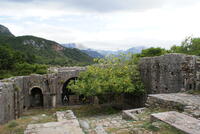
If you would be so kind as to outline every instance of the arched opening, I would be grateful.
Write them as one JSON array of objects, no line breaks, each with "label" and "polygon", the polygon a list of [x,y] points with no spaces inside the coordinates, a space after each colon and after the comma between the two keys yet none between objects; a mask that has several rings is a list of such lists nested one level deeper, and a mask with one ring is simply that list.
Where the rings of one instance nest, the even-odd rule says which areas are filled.
[{"label": "arched opening", "polygon": [[42,107],[43,105],[43,97],[42,90],[39,88],[33,88],[31,91],[31,103],[30,101],[31,107]]},{"label": "arched opening", "polygon": [[75,82],[77,79],[77,77],[72,77],[74,78],[71,78],[68,80],[63,84],[62,93],[62,101],[63,105],[69,105],[70,103],[70,97],[71,95],[75,95],[76,94],[72,92],[71,89],[68,88],[68,84],[72,81],[74,81],[74,85],[75,83]]}]

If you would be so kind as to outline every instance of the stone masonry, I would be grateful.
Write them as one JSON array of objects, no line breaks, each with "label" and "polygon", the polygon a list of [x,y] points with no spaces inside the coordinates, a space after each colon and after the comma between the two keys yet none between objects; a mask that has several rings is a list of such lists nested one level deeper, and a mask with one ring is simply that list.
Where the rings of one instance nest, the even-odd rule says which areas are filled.
[{"label": "stone masonry", "polygon": [[174,93],[182,91],[193,90],[199,90],[200,88],[200,58],[196,56],[187,55],[181,54],[167,54],[162,56],[150,57],[142,58],[140,61],[139,66],[142,78],[143,81],[148,92],[152,94],[157,93]]},{"label": "stone masonry", "polygon": [[[37,104],[41,103],[41,106],[46,107],[44,108],[55,107],[59,105],[62,105],[62,98],[63,86],[66,81],[72,78],[78,77],[79,72],[85,70],[85,68],[79,67],[71,67],[69,68],[64,68],[60,69],[52,68],[49,70],[52,71],[53,69],[53,73],[51,73],[43,75],[38,75],[34,74],[29,76],[23,76],[15,77],[7,79],[4,79],[0,81],[0,124],[6,123],[7,122],[13,119],[20,117],[22,113],[26,110],[31,107],[31,103],[35,101],[38,99],[32,100],[31,96],[33,92],[35,99],[36,98],[38,98],[42,101]],[[35,92],[32,91],[35,89]]]}]

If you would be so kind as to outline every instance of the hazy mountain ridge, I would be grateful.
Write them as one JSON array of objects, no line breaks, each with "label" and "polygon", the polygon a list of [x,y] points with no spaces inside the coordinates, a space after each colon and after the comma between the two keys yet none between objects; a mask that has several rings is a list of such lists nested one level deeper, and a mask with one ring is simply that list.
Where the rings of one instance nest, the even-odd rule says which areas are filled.
[{"label": "hazy mountain ridge", "polygon": [[126,50],[119,50],[115,51],[107,50],[97,50],[98,52],[104,56],[115,55],[117,56],[118,55],[122,53],[125,54],[131,53],[132,54],[140,53],[142,50],[146,48],[147,47],[141,46],[136,46],[138,47],[133,47]]},{"label": "hazy mountain ridge", "polygon": [[96,51],[91,49],[86,49],[88,50],[80,50],[83,52],[94,58],[104,58],[104,56]]},{"label": "hazy mountain ridge", "polygon": [[80,50],[85,53],[91,57],[96,58],[103,58],[104,56],[96,51],[97,50],[90,49],[81,44],[71,43],[68,43],[64,44],[60,44],[63,46],[69,48],[76,48]]},{"label": "hazy mountain ridge", "polygon": [[92,57],[97,58],[102,58],[106,56],[112,55],[116,55],[116,56],[120,54],[121,53],[127,54],[130,53],[134,54],[139,53],[144,49],[147,47],[142,46],[138,46],[130,48],[126,50],[119,50],[115,51],[109,50],[101,50],[88,48],[83,45],[80,46],[82,47],[78,47],[81,45],[79,45],[75,43],[65,43],[67,44],[62,44],[62,46],[70,48],[75,48],[79,49],[83,52],[87,54]]}]

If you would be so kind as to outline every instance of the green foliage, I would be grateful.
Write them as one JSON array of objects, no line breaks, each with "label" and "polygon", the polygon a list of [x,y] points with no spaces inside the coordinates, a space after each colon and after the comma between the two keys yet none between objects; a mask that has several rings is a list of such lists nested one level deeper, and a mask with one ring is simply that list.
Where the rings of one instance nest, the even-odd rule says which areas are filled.
[{"label": "green foliage", "polygon": [[16,121],[12,121],[8,124],[8,128],[13,128],[19,125],[18,124]]},{"label": "green foliage", "polygon": [[191,55],[195,55],[200,56],[200,38],[196,38],[188,37],[182,42],[181,46],[177,46],[175,45],[171,47],[171,52],[176,53],[182,53]]},{"label": "green foliage", "polygon": [[5,44],[14,50],[20,51],[23,55],[24,59],[27,63],[34,64],[34,63],[41,64],[59,65],[64,66],[83,65],[87,65],[93,63],[93,59],[91,57],[77,49],[73,48],[66,48],[62,50],[57,50],[56,47],[61,48],[61,46],[57,43],[56,42],[37,37],[31,36],[24,36],[14,37],[0,36],[0,47],[1,45],[1,44]]},{"label": "green foliage", "polygon": [[141,81],[140,76],[137,65],[135,64],[134,59],[135,61],[134,56],[130,56],[120,55],[122,56],[118,57],[111,56],[104,59],[98,59],[95,61],[99,63],[96,65],[92,65],[87,68],[87,71],[80,73],[79,78],[76,82],[76,84],[75,85],[72,81],[69,85],[69,88],[73,91],[77,93],[82,94],[87,96],[91,96],[104,94],[111,93],[132,93],[139,94],[144,93],[144,86]]},{"label": "green foliage", "polygon": [[23,57],[21,53],[17,51],[15,51],[12,49],[6,46],[0,46],[0,69],[4,70],[5,69],[12,69],[14,66],[16,62],[22,62],[24,61]]},{"label": "green foliage", "polygon": [[45,65],[33,64],[24,63],[22,64],[16,64],[15,66],[16,74],[14,75],[28,75],[32,73],[41,74],[46,74],[47,72],[47,68],[49,67]]},{"label": "green foliage", "polygon": [[93,63],[93,59],[86,54],[77,49],[66,48],[62,50],[57,50],[56,46],[57,48],[61,47],[62,48],[58,43],[40,38],[32,36],[22,36],[18,37],[10,36],[2,36],[0,33],[0,79],[7,78],[13,76],[24,75],[28,75],[32,73],[43,74],[47,73],[47,64],[54,65],[68,66],[81,65],[79,66],[91,64]]},{"label": "green foliage", "polygon": [[196,95],[200,95],[200,90],[191,90],[187,91],[187,93]]},{"label": "green foliage", "polygon": [[27,63],[25,58],[24,58],[22,53],[18,51],[16,51],[9,47],[5,45],[1,45],[3,46],[0,46],[0,79],[7,78],[12,76],[27,75],[31,74],[32,73],[43,74],[47,73],[47,70],[48,66],[46,65],[35,64],[31,64]]},{"label": "green foliage", "polygon": [[147,49],[142,50],[141,54],[137,55],[140,57],[149,57],[158,56],[168,53],[167,50],[166,50],[162,48],[157,47],[157,48],[152,47]]},{"label": "green foliage", "polygon": [[159,128],[155,126],[150,122],[146,122],[141,126],[144,128],[148,130],[150,130],[154,132],[156,132],[160,130]]}]

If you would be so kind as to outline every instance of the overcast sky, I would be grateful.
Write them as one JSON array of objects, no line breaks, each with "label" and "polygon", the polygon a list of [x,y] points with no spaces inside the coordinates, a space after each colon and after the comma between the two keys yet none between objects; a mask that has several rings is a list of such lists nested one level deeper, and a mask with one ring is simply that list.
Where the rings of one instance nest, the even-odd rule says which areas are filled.
[{"label": "overcast sky", "polygon": [[125,49],[136,46],[145,46],[149,47],[153,46],[155,47],[159,46],[164,48],[168,48],[175,44],[179,45],[184,38],[188,36],[200,37],[200,19],[199,15],[200,11],[200,0],[0,0],[0,23],[8,27],[11,31],[11,32],[17,36],[24,35],[32,35],[41,37],[61,43],[66,43],[73,42],[82,44],[89,48],[114,50]]}]

